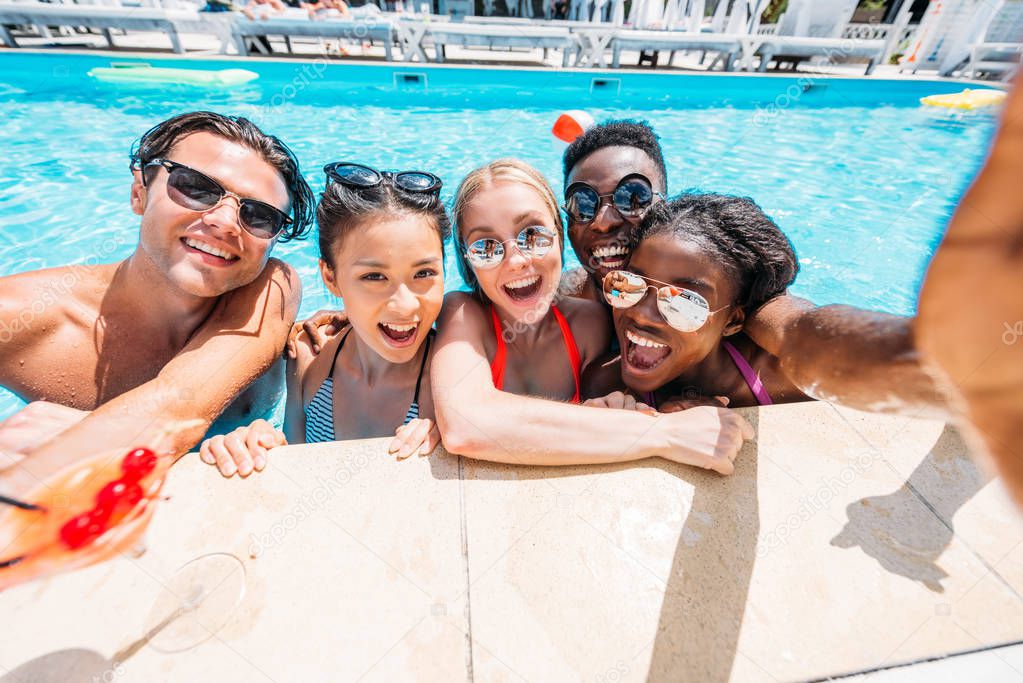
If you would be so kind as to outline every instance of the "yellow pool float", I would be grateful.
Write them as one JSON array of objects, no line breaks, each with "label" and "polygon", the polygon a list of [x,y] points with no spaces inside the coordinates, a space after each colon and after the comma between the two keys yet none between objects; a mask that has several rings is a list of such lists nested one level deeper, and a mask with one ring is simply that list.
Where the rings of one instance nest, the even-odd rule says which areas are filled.
[{"label": "yellow pool float", "polygon": [[965,110],[972,110],[984,107],[998,105],[1002,103],[1006,97],[1006,91],[991,89],[983,89],[979,90],[965,89],[961,92],[949,94],[933,95],[921,98],[921,103],[925,105]]}]

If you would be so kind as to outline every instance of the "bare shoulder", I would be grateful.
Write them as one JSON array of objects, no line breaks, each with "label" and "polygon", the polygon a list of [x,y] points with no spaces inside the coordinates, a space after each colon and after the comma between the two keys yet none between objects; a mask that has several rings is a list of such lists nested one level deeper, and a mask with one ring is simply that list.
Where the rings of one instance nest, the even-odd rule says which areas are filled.
[{"label": "bare shoulder", "polygon": [[496,351],[496,339],[487,306],[471,293],[462,291],[446,293],[442,310],[437,322],[438,335],[437,340],[437,349],[446,348],[454,344],[468,344],[485,357],[491,358]]},{"label": "bare shoulder", "polygon": [[338,349],[346,335],[350,332],[351,327],[347,325],[327,340],[318,354],[313,350],[312,341],[304,331],[300,333],[296,340],[296,348],[297,356],[294,362],[297,378],[303,388],[303,395],[311,396],[326,377],[330,375],[334,359]]},{"label": "bare shoulder", "polygon": [[780,359],[744,334],[740,333],[727,338],[761,378],[773,400],[778,403],[784,403],[809,399],[788,377],[782,368]]},{"label": "bare shoulder", "polygon": [[584,360],[584,365],[603,356],[610,344],[612,331],[611,326],[611,320],[606,308],[601,304],[590,300],[568,297],[558,302],[558,306],[568,322]]},{"label": "bare shoulder", "polygon": [[0,340],[14,348],[23,347],[41,336],[52,333],[62,324],[75,324],[87,327],[92,325],[98,316],[100,305],[117,265],[100,265],[94,266],[74,265],[27,272],[0,278]]},{"label": "bare shoulder", "polygon": [[461,291],[445,293],[443,305],[439,320],[439,325],[452,324],[457,325],[478,324],[482,321],[486,321],[486,310],[483,303],[469,292]]}]

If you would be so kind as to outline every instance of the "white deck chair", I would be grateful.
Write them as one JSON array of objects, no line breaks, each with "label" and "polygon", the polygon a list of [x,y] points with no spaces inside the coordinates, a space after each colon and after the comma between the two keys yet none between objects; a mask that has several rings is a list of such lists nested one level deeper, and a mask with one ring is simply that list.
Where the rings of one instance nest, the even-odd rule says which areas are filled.
[{"label": "white deck chair", "polygon": [[202,18],[197,12],[184,10],[169,10],[139,7],[131,8],[41,3],[0,3],[0,38],[11,47],[17,47],[17,43],[4,26],[9,25],[64,26],[79,26],[100,29],[112,47],[113,45],[111,30],[152,31],[166,34],[171,42],[174,52],[180,54],[184,52],[179,36],[179,21],[203,25]]},{"label": "white deck chair", "polygon": [[778,24],[777,35],[790,36],[832,38],[840,38],[845,27],[849,22],[858,4],[858,0],[789,0],[788,8],[779,20]]},{"label": "white deck chair", "polygon": [[632,7],[629,14],[628,23],[634,28],[638,29],[659,28],[663,28],[663,19],[665,7],[665,0],[634,0]]},{"label": "white deck chair", "polygon": [[732,10],[724,27],[724,33],[730,34],[747,35],[756,34],[760,24],[760,18],[767,4],[767,0],[735,0],[732,4]]},{"label": "white deck chair", "polygon": [[451,45],[466,47],[499,47],[559,49],[563,51],[562,66],[568,66],[570,59],[578,49],[578,44],[568,28],[559,26],[547,26],[539,23],[510,25],[457,22],[430,22],[426,24],[425,35],[434,46],[436,62],[443,62],[445,47]]},{"label": "white deck chair", "polygon": [[1023,54],[1023,0],[1004,0],[989,23],[982,39],[970,46],[970,54],[962,71],[968,78],[975,78],[979,72],[1001,75],[1002,80],[1009,80],[1019,68]]},{"label": "white deck chair", "polygon": [[760,71],[765,71],[771,61],[780,58],[797,64],[804,59],[819,58],[830,59],[864,58],[868,60],[866,71],[868,75],[880,60],[886,48],[886,40],[863,40],[843,38],[842,34],[858,5],[857,0],[791,0],[788,8],[779,21],[776,35],[765,37],[757,53],[761,56]]},{"label": "white deck chair", "polygon": [[979,40],[995,13],[1002,6],[1002,0],[932,0],[921,22],[916,38],[900,61],[900,67],[915,72],[921,69],[935,69],[946,76],[969,56],[969,45]]}]

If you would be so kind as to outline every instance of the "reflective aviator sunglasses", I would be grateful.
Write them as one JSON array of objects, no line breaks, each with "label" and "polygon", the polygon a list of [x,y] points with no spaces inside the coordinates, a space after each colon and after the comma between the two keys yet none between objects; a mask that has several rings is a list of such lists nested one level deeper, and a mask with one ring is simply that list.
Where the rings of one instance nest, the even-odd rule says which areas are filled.
[{"label": "reflective aviator sunglasses", "polygon": [[528,258],[537,259],[544,257],[554,245],[557,239],[557,235],[553,230],[541,225],[533,225],[525,228],[519,232],[515,239],[503,241],[492,238],[483,238],[476,240],[469,244],[465,252],[466,258],[474,269],[486,269],[498,266],[504,259],[506,252],[505,243],[514,242],[517,249]]},{"label": "reflective aviator sunglasses", "polygon": [[567,188],[563,208],[573,222],[584,224],[592,222],[596,217],[603,202],[609,202],[623,219],[636,220],[643,217],[656,198],[661,197],[660,193],[655,192],[649,179],[640,174],[633,174],[623,178],[612,193],[605,195],[600,195],[595,188],[585,183],[574,183]]},{"label": "reflective aviator sunglasses", "polygon": [[176,204],[192,211],[207,212],[219,206],[227,196],[234,198],[239,204],[238,214],[240,226],[254,236],[261,239],[271,239],[293,222],[289,216],[279,209],[265,202],[248,198],[243,198],[225,189],[220,183],[201,172],[179,163],[166,159],[158,158],[150,161],[144,165],[142,176],[143,185],[148,187],[147,170],[155,166],[163,167],[168,173],[167,184],[167,194]]},{"label": "reflective aviator sunglasses", "polygon": [[603,280],[603,291],[605,299],[613,308],[620,309],[630,308],[641,302],[651,287],[656,291],[658,311],[665,321],[673,328],[682,332],[695,332],[705,324],[711,315],[729,307],[725,306],[712,311],[706,299],[697,292],[658,281],[624,270],[616,270],[608,273]]}]

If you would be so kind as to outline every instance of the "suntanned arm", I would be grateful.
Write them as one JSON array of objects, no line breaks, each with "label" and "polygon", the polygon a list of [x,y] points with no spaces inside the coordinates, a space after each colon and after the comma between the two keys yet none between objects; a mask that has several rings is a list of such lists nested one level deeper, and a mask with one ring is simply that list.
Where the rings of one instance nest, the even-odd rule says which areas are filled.
[{"label": "suntanned arm", "polygon": [[1002,112],[1002,122],[985,165],[959,205],[928,270],[921,293],[916,331],[925,360],[955,395],[958,420],[975,451],[993,456],[1018,504],[1023,505],[1023,192],[1023,85],[1018,78]]},{"label": "suntanned arm", "polygon": [[752,438],[752,428],[733,412],[709,408],[655,417],[637,412],[580,406],[511,394],[497,390],[493,384],[488,360],[480,338],[490,328],[482,307],[463,293],[454,293],[447,296],[438,324],[438,345],[432,362],[431,377],[436,415],[446,450],[474,458],[514,464],[547,465],[602,464],[660,456],[726,473],[732,472],[732,462],[744,438]]},{"label": "suntanned arm", "polygon": [[782,295],[768,302],[746,321],[744,331],[754,342],[779,359],[782,369],[799,389],[809,396],[868,411],[945,419],[949,416],[947,396],[924,369],[915,343],[912,319],[843,305],[814,306],[811,302],[789,295]]},{"label": "suntanned arm", "polygon": [[270,367],[280,356],[300,304],[301,286],[297,274],[290,266],[272,259],[257,280],[223,297],[207,320],[183,349],[160,372],[156,378],[103,404],[84,419],[35,450],[21,465],[29,468],[35,462],[44,463],[49,454],[130,446],[138,436],[138,429],[125,429],[124,424],[155,426],[164,423],[183,423],[193,420],[192,426],[175,434],[172,448],[182,454],[197,444],[212,423],[237,395]]}]

